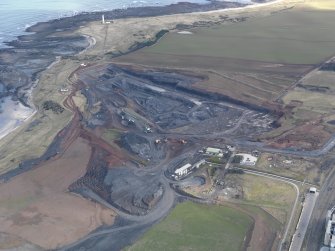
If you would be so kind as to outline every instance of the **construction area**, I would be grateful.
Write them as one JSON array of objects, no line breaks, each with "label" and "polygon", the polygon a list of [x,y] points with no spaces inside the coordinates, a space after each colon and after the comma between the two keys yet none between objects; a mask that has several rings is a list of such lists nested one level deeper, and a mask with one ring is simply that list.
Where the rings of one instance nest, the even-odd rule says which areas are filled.
[{"label": "construction area", "polygon": [[[58,21],[35,27],[36,31],[51,28],[57,35],[73,33],[79,36],[65,38],[64,54],[40,75],[33,100],[37,113],[16,133],[0,142],[0,240],[5,240],[2,249],[74,251],[78,250],[99,251],[158,249],[155,240],[160,237],[167,250],[177,250],[186,240],[177,238],[176,234],[187,230],[191,239],[185,249],[220,250],[223,245],[229,250],[289,250],[292,237],[297,239],[298,246],[303,245],[304,236],[313,236],[315,244],[320,229],[302,225],[294,236],[299,217],[298,212],[307,206],[302,218],[315,223],[321,218],[313,212],[316,197],[310,196],[303,202],[306,189],[315,185],[320,193],[318,200],[327,200],[327,196],[332,196],[335,136],[331,80],[335,80],[333,59],[322,63],[334,45],[323,48],[319,55],[302,53],[313,49],[317,41],[309,35],[310,28],[298,33],[311,42],[301,51],[291,50],[291,46],[276,47],[276,53],[269,55],[263,51],[264,40],[274,40],[271,27],[286,20],[294,20],[294,29],[288,30],[276,26],[280,34],[296,45],[295,32],[308,13],[295,6],[297,1],[286,0],[262,12],[261,20],[257,19],[257,8],[245,12],[233,11],[229,16],[222,13],[140,17],[132,17],[133,10],[129,10],[131,18],[112,20],[107,14],[102,16],[102,21],[79,21],[80,27],[60,29]],[[252,39],[253,32],[245,32],[246,40],[230,51],[220,43],[208,44],[202,42],[217,35],[227,42],[234,43],[237,32],[259,29],[260,24],[265,25],[253,45],[257,52],[245,52],[245,58],[241,58],[239,49]],[[319,31],[320,36],[332,26],[334,16],[328,13],[322,21],[325,30]],[[204,235],[204,242],[195,245],[204,222],[212,222],[203,228],[214,235]],[[1,57],[9,63],[20,63],[14,52]],[[47,49],[57,51],[64,45],[55,37],[55,48]],[[23,46],[25,58],[34,54]],[[186,47],[193,38],[195,48]],[[323,15],[313,9],[311,16]],[[239,226],[232,224],[230,218],[240,222]],[[39,63],[52,63],[43,57]],[[43,33],[49,40],[54,33]],[[330,202],[316,213],[323,213]],[[9,68],[3,78],[10,79]],[[297,53],[297,58],[289,53]]]}]

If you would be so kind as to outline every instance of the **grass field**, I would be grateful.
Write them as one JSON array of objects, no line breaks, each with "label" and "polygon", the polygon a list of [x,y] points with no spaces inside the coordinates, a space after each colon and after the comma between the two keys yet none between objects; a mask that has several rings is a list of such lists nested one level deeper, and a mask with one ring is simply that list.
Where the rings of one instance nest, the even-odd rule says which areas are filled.
[{"label": "grass field", "polygon": [[295,192],[293,187],[288,184],[284,182],[248,174],[242,175],[243,185],[244,199],[249,202],[252,202],[258,205],[264,206],[268,206],[281,208],[285,210],[289,209],[293,202],[295,197]]},{"label": "grass field", "polygon": [[311,111],[322,114],[327,114],[333,111],[333,110],[335,106],[335,100],[333,95],[321,93],[304,91],[305,90],[297,90],[289,92],[286,96],[283,97],[284,104],[288,104],[292,101],[298,101],[302,102],[302,106],[298,108],[302,109],[303,108],[309,111]]},{"label": "grass field", "polygon": [[305,86],[312,86],[324,88],[326,90],[333,92],[335,91],[335,84],[334,86],[335,78],[335,72],[325,71],[316,71],[318,72],[313,72],[313,74],[310,74],[303,79],[302,85]]},{"label": "grass field", "polygon": [[251,205],[258,206],[264,209],[274,217],[281,223],[285,223],[287,219],[287,216],[291,210],[291,206],[294,201],[296,194],[294,188],[290,185],[284,182],[275,180],[269,178],[257,176],[250,174],[245,174],[241,175],[237,174],[231,174],[226,176],[226,184],[233,184],[233,186],[239,187],[242,192],[241,199],[240,203],[245,203]]},{"label": "grass field", "polygon": [[189,30],[194,34],[181,34],[173,31],[166,35],[154,45],[116,59],[115,62],[138,64],[154,67],[194,70],[209,77],[205,80],[194,84],[192,88],[223,94],[242,101],[262,105],[272,102],[277,99],[283,90],[299,79],[314,66],[335,54],[335,34],[332,30],[335,17],[335,11],[324,11],[319,8],[310,8],[314,5],[325,6],[331,5],[328,0],[320,1],[309,1],[294,8],[282,11],[269,15],[262,15],[258,17],[252,17],[243,22],[231,24],[225,24],[202,28],[193,28]]},{"label": "grass field", "polygon": [[154,251],[159,250],[170,251],[182,251],[186,250],[201,251],[205,250],[218,251],[238,251],[243,249],[245,237],[252,226],[253,221],[249,216],[238,210],[225,206],[213,206],[201,205],[189,202],[178,205],[167,218],[157,225],[152,228],[136,243],[133,246],[126,249],[128,251]]},{"label": "grass field", "polygon": [[330,12],[303,10],[291,10],[265,17],[255,18],[248,21],[230,25],[223,25],[207,28],[193,29],[194,35],[183,35],[176,33],[171,33],[166,36],[158,43],[151,47],[144,49],[145,52],[173,55],[193,55],[217,57],[223,57],[250,60],[273,62],[288,64],[314,64],[322,61],[335,53],[335,33],[332,32],[335,19],[334,12]]},{"label": "grass field", "polygon": [[[67,79],[70,74],[78,67],[78,63],[70,60],[64,60],[63,62],[55,65],[51,68],[44,71],[40,77],[39,84],[34,90],[33,95],[33,101],[35,106],[39,108],[35,116],[28,122],[24,124],[13,133],[2,139],[0,143],[0,174],[17,167],[20,162],[28,159],[41,156],[53,140],[57,133],[67,125],[72,118],[72,114],[70,111],[66,110],[60,114],[56,114],[50,111],[46,111],[42,109],[43,102],[47,100],[52,100],[61,105],[66,96],[60,93],[59,90],[65,83],[69,84]],[[29,124],[34,120],[35,123]]]}]

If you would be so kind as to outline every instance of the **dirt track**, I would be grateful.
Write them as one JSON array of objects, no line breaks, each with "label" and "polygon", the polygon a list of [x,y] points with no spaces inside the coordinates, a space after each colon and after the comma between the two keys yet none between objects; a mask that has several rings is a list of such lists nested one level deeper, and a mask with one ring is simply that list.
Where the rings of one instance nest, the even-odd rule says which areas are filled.
[{"label": "dirt track", "polygon": [[[85,138],[92,148],[92,152],[86,173],[79,179],[70,185],[70,190],[105,206],[118,214],[121,225],[99,230],[59,250],[77,250],[81,248],[88,250],[112,250],[116,250],[134,240],[145,230],[157,221],[165,217],[175,204],[178,197],[170,186],[170,181],[164,174],[167,169],[172,170],[183,161],[193,155],[202,146],[211,142],[211,136],[205,142],[201,138],[201,134],[205,137],[212,135],[216,141],[219,137],[225,137],[239,129],[242,124],[249,125],[251,130],[256,134],[269,129],[256,123],[248,123],[249,119],[257,119],[262,113],[250,110],[246,107],[227,103],[223,100],[209,102],[208,98],[189,93],[176,90],[169,84],[186,82],[191,83],[197,79],[193,76],[179,75],[161,72],[148,74],[142,71],[138,74],[136,70],[110,65],[108,67],[96,65],[84,69],[80,68],[72,74],[71,79],[75,87],[70,95],[64,100],[64,106],[74,113],[73,121],[63,133],[63,139],[60,149],[65,149],[71,146],[77,137]],[[100,132],[110,128],[116,128],[124,132],[122,137],[112,143],[105,140]],[[76,107],[72,97],[79,89],[87,98],[86,112],[82,114]],[[169,137],[164,145],[155,145],[154,140]],[[177,113],[187,115],[179,122],[174,120]],[[188,143],[184,146],[177,141],[181,138],[186,138]],[[149,125],[152,129],[153,133],[145,133],[144,129]],[[134,148],[138,143],[141,150],[147,148],[147,154]],[[116,244],[114,240],[119,236],[123,236]],[[156,101],[152,95],[159,97]],[[212,131],[207,131],[210,126]]]},{"label": "dirt track", "polygon": [[[71,123],[56,137],[57,144],[50,148],[58,151],[51,157],[39,159],[39,166],[33,170],[9,181],[1,186],[14,186],[8,190],[15,191],[16,181],[25,175],[36,175],[46,169],[49,164],[53,165],[63,160],[64,155],[73,148],[77,149],[78,139],[84,140],[91,150],[90,154],[86,153],[87,162],[81,165],[81,173],[62,186],[62,197],[50,196],[53,201],[43,201],[44,209],[39,203],[35,206],[49,219],[54,212],[48,206],[55,202],[63,204],[70,195],[66,191],[67,187],[71,191],[98,203],[98,213],[91,208],[92,202],[77,198],[88,204],[80,206],[81,210],[86,208],[85,215],[93,214],[89,227],[85,226],[86,222],[72,224],[78,227],[76,234],[65,239],[56,231],[55,235],[59,237],[52,241],[46,239],[39,242],[30,232],[31,226],[24,228],[12,228],[5,222],[2,231],[10,231],[44,247],[51,248],[64,246],[58,250],[97,250],[112,250],[118,250],[133,241],[150,226],[168,214],[175,204],[180,195],[172,189],[164,173],[167,169],[172,170],[202,147],[224,141],[230,140],[240,143],[242,147],[250,146],[271,151],[260,144],[248,141],[254,136],[271,129],[271,116],[263,112],[253,110],[246,106],[234,104],[218,98],[214,100],[209,96],[192,93],[176,88],[177,85],[187,84],[191,85],[198,77],[183,73],[157,72],[153,69],[135,69],[113,65],[94,65],[84,68],[80,68],[70,76],[73,86],[72,93],[64,100],[64,107],[74,113]],[[79,90],[85,96],[88,102],[84,112],[80,112],[72,98]],[[120,224],[99,229],[88,235],[88,231],[96,229],[100,224],[113,222],[102,211],[110,215],[116,213]],[[36,215],[23,211],[17,220],[21,224],[25,217],[41,220]],[[103,135],[109,130],[117,130],[114,141],[108,141]],[[330,142],[324,149],[318,150],[315,154],[326,152],[334,143]],[[314,154],[306,152],[296,152],[292,150],[282,150],[291,154]],[[38,225],[41,231],[45,231],[48,226]],[[54,175],[68,173],[59,169]],[[49,182],[40,185],[45,188],[50,186]],[[155,144],[157,138],[165,143]],[[49,189],[58,191],[56,185]],[[81,162],[73,162],[72,166],[76,166]],[[180,144],[182,138],[187,144]],[[148,126],[152,132],[146,132]],[[79,241],[72,242],[81,237]]]},{"label": "dirt track", "polygon": [[[73,225],[78,226],[70,235],[64,237],[62,228],[57,228],[54,235],[55,239],[51,240],[46,237],[38,242],[37,237],[30,233],[31,226],[11,227],[7,221],[3,225],[4,231],[10,231],[46,248],[53,248],[64,246],[58,250],[119,250],[133,241],[153,224],[167,215],[180,196],[172,189],[164,174],[165,169],[172,169],[203,146],[220,142],[232,142],[243,147],[250,147],[268,151],[279,151],[260,144],[248,141],[253,137],[271,129],[271,122],[275,119],[264,111],[255,110],[243,104],[232,104],[216,95],[214,103],[211,94],[200,95],[183,88],[183,84],[192,86],[197,80],[197,76],[146,69],[133,69],[116,65],[94,65],[84,69],[80,69],[72,74],[73,91],[64,102],[64,106],[75,114],[71,123],[60,132],[46,154],[39,159],[26,162],[17,170],[1,178],[9,182],[0,185],[6,187],[6,191],[15,191],[18,179],[22,177],[29,180],[40,175],[46,180],[42,184],[36,183],[36,191],[27,191],[33,194],[41,188],[47,189],[46,197],[35,205],[42,215],[36,215],[30,211],[23,210],[9,221],[21,223],[32,219],[31,225],[43,218],[42,223],[38,222],[36,234],[50,233],[48,222],[56,214],[60,223],[69,228]],[[92,150],[78,155],[87,157],[85,164],[64,162],[63,156],[78,148],[79,140]],[[321,149],[310,152],[303,152],[291,150],[278,150],[286,154],[314,157],[327,153],[335,144],[335,137]],[[62,177],[55,179],[64,185],[60,192],[58,186],[49,183],[50,176],[57,177],[60,173],[67,174],[72,170],[63,169],[79,165],[77,176],[66,179]],[[87,112],[81,112],[76,106],[73,97],[78,89],[87,98]],[[117,129],[121,131],[121,137],[117,137],[111,142],[102,136],[108,129]],[[49,170],[50,166],[58,165],[58,169],[45,175],[42,170]],[[154,144],[156,139],[167,139],[165,146]],[[68,188],[73,192],[85,197],[90,200],[72,196],[67,192]],[[67,205],[80,216],[80,220],[68,211]],[[119,215],[115,225],[110,226],[114,219],[114,211]],[[143,133],[147,125],[152,129],[153,133]],[[62,206],[60,212],[54,212],[52,208]],[[185,145],[180,144],[180,139],[187,141]],[[67,217],[73,219],[79,222],[71,222]],[[15,178],[19,172],[23,175]],[[109,225],[100,228],[103,223]],[[91,215],[88,222],[86,215]],[[98,202],[96,205],[89,199]],[[251,243],[258,242],[252,239]],[[118,179],[119,174],[123,179]],[[23,173],[28,170],[32,172]],[[92,230],[96,231],[88,234]]]}]

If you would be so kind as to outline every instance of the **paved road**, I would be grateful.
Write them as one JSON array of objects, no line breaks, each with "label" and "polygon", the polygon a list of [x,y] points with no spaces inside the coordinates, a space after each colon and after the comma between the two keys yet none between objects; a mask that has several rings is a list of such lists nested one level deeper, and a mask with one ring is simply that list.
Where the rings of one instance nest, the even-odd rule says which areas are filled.
[{"label": "paved road", "polygon": [[305,200],[300,218],[294,235],[291,243],[289,251],[300,251],[302,247],[305,235],[306,234],[308,225],[311,218],[312,214],[318,195],[318,193],[312,194],[314,193],[307,193]]},{"label": "paved road", "polygon": [[320,191],[320,194],[317,199],[315,208],[313,212],[307,232],[306,237],[306,251],[319,251],[322,244],[325,232],[325,226],[327,211],[333,207],[335,203],[335,191],[334,193],[335,185],[335,170],[333,170],[327,177]]}]

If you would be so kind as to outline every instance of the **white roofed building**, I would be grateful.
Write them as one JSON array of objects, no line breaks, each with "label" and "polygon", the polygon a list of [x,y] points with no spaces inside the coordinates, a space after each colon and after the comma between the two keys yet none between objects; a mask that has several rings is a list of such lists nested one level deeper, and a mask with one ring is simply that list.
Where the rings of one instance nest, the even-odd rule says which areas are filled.
[{"label": "white roofed building", "polygon": [[175,174],[179,177],[181,177],[187,175],[189,172],[190,171],[194,168],[193,167],[190,163],[187,163],[187,164],[175,170]]},{"label": "white roofed building", "polygon": [[206,147],[205,154],[207,155],[221,157],[223,157],[223,150],[218,148],[216,148],[208,147],[207,149]]},{"label": "white roofed building", "polygon": [[236,154],[236,156],[242,156],[242,159],[240,163],[242,165],[247,165],[252,166],[256,165],[256,163],[258,159],[257,157],[253,156],[250,154],[244,154],[240,153],[242,154]]}]

